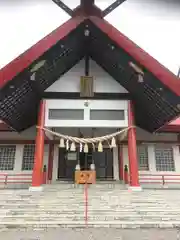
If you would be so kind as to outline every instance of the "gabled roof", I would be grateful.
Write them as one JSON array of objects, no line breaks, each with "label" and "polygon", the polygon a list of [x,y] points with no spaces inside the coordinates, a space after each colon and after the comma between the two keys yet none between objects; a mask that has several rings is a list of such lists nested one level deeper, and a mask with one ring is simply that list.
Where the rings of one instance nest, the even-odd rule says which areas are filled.
[{"label": "gabled roof", "polygon": [[12,61],[0,70],[0,87],[2,87],[7,83],[13,79],[17,74],[21,72],[25,69],[29,67],[32,63],[40,57],[53,46],[59,41],[65,37],[82,22],[84,21],[84,18],[80,17],[76,17],[74,18],[69,20],[42,39],[38,42],[32,47],[30,48],[18,57]]},{"label": "gabled roof", "polygon": [[179,96],[180,96],[180,83],[175,75],[161,64],[142,49],[124,35],[109,23],[103,19],[95,17],[91,17],[92,22],[99,28],[117,44],[123,49],[138,62],[141,66],[149,71],[171,90]]},{"label": "gabled roof", "polygon": [[[5,67],[0,72],[0,83],[1,89],[0,96],[1,100],[0,107],[0,118],[15,129],[20,131],[36,123],[36,115],[40,99],[43,98],[44,90],[47,88],[74,65],[84,56],[88,54],[91,57],[125,88],[130,92],[135,103],[136,121],[139,126],[149,131],[153,132],[177,116],[180,112],[180,102],[179,98],[180,94],[180,84],[175,75],[173,74],[107,22],[97,17],[91,17],[87,18],[77,17],[70,20],[54,31]],[[36,72],[36,81],[31,81],[31,68],[41,60],[46,60],[45,65]],[[133,63],[140,67],[144,73],[143,82],[139,83],[137,73],[130,67],[130,63]],[[90,35],[86,36],[85,31],[89,31]]]}]

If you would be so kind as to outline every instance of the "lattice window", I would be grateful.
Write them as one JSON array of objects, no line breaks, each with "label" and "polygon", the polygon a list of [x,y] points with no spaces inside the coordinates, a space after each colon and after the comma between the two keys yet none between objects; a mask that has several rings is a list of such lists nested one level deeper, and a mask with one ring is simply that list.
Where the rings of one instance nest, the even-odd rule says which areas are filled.
[{"label": "lattice window", "polygon": [[4,145],[0,146],[0,170],[4,171],[5,170],[12,170],[14,169],[15,159],[16,149],[16,145]]},{"label": "lattice window", "polygon": [[139,170],[142,171],[148,171],[149,169],[148,153],[148,149],[147,146],[141,145],[137,147],[138,160]]},{"label": "lattice window", "polygon": [[157,147],[155,150],[156,166],[156,170],[159,171],[175,171],[175,165],[173,155],[173,150],[170,146],[169,148],[167,147]]},{"label": "lattice window", "polygon": [[33,170],[34,160],[35,149],[35,145],[31,145],[32,144],[28,145],[24,145],[23,154],[22,170],[27,171]]}]

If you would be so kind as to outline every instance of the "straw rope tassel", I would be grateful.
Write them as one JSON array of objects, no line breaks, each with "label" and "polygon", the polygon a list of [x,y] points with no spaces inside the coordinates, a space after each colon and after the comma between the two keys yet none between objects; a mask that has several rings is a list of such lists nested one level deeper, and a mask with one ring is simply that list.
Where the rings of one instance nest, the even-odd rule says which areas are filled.
[{"label": "straw rope tassel", "polygon": [[[60,139],[60,145],[66,147],[63,145],[63,141],[66,140],[72,141],[71,148],[74,152],[76,150],[76,146],[75,143],[82,144],[92,144],[99,143],[101,149],[101,146],[102,142],[106,141],[111,140],[116,137],[119,136],[119,139],[122,141],[127,135],[128,130],[133,127],[134,128],[136,127],[134,126],[132,126],[132,127],[123,129],[123,130],[107,135],[99,137],[91,138],[83,138],[73,137],[68,135],[64,135],[56,132],[54,132],[46,128],[41,128],[43,130],[50,133],[55,136],[59,137]],[[40,128],[40,127],[37,126],[37,128]],[[115,139],[113,140],[114,141]]]}]

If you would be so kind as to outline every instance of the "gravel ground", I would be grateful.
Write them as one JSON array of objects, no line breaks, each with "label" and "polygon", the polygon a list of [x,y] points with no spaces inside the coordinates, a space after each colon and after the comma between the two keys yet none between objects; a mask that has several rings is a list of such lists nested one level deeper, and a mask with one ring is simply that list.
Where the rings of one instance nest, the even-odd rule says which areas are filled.
[{"label": "gravel ground", "polygon": [[0,232],[0,239],[13,240],[68,240],[73,239],[82,240],[86,239],[87,240],[129,240],[133,239],[142,240],[178,240],[180,239],[179,235],[179,231],[176,229],[150,229],[144,230],[136,229],[132,230],[112,229],[113,228],[105,229],[92,229],[88,228],[84,229],[67,229],[57,228],[59,229],[33,230],[9,230],[5,229]]}]

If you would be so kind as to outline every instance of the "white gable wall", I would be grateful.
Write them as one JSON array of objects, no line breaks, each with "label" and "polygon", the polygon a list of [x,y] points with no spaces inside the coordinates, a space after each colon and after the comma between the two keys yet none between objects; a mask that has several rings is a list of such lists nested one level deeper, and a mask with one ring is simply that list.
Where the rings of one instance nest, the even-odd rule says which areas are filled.
[{"label": "white gable wall", "polygon": [[[52,100],[46,100],[46,118],[45,122],[46,126],[51,127],[69,127],[106,127],[127,127],[127,100],[88,100],[88,106],[84,106],[85,100],[71,100],[61,99],[62,100],[55,99]],[[92,60],[90,60],[89,69],[89,75],[93,77],[94,81],[94,92],[101,93],[99,92],[108,93],[127,93],[127,91],[116,81],[106,72],[100,67]],[[85,64],[85,60],[83,59],[68,72],[60,78],[45,91],[48,92],[80,92],[80,77],[84,75]],[[84,112],[84,120],[55,120],[49,119],[49,109],[69,109],[73,110],[80,109]],[[104,119],[103,121],[97,120],[90,120],[90,111],[95,109],[112,110],[124,110],[125,116],[124,120],[119,119],[111,121]]]},{"label": "white gable wall", "polygon": [[[85,63],[84,59],[83,59],[68,72],[63,76],[60,78],[45,91],[48,92],[79,92],[80,86],[80,77],[85,75],[84,70]],[[89,75],[94,77],[94,92],[115,93],[127,93],[127,90],[124,88],[116,81],[106,72],[92,60],[90,60],[90,64]]]}]

